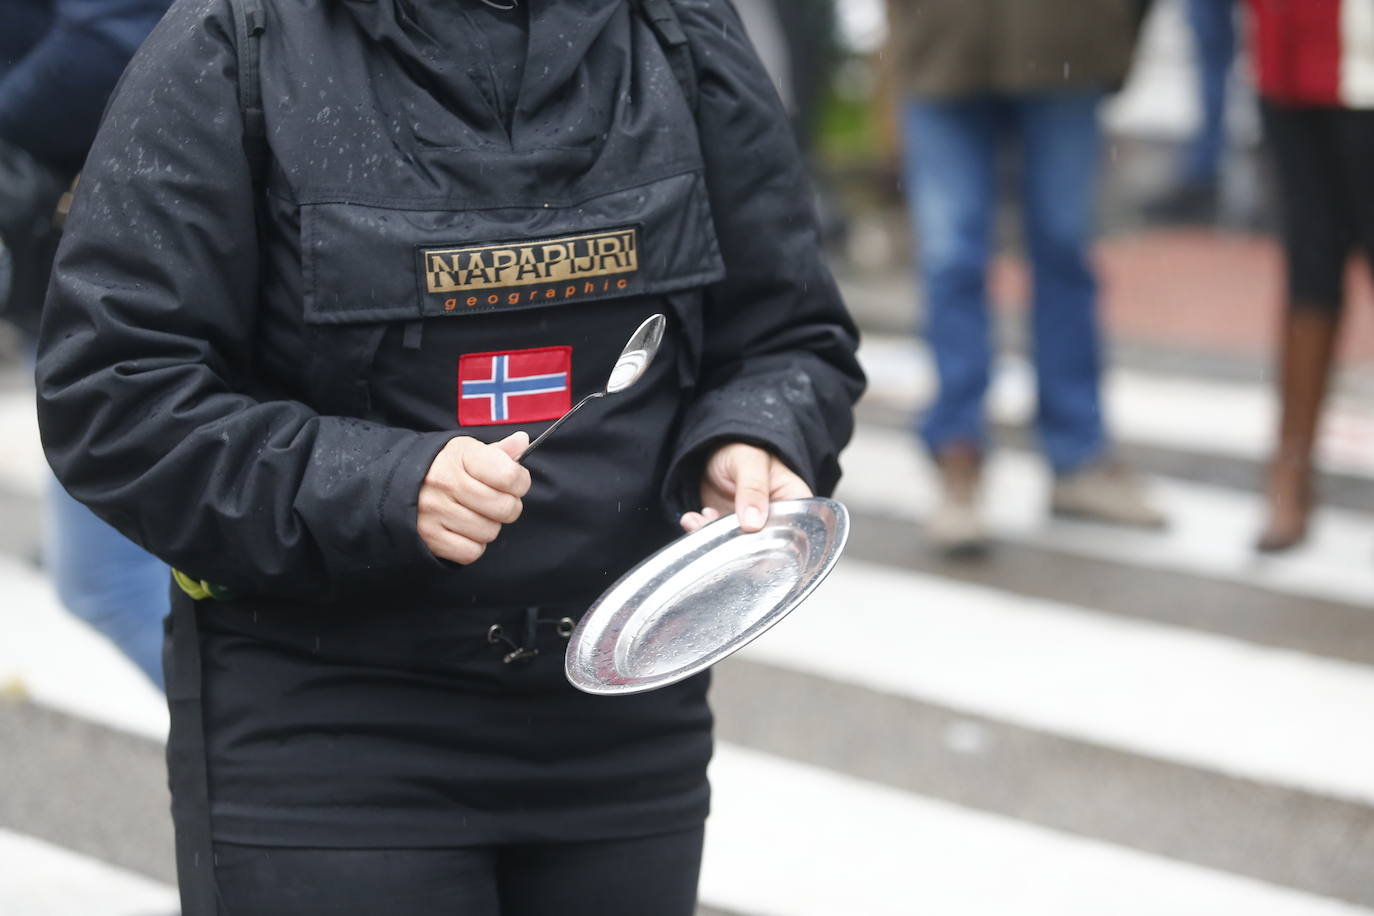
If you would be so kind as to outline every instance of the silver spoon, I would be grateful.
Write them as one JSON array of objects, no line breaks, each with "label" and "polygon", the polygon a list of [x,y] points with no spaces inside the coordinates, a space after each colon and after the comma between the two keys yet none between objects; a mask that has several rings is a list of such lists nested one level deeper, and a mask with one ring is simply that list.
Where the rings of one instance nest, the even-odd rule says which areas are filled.
[{"label": "silver spoon", "polygon": [[581,400],[529,444],[518,459],[521,463],[546,439],[580,408],[592,400],[623,391],[634,385],[643,375],[651,363],[661,344],[666,324],[664,314],[654,314],[644,321],[634,332],[626,343],[609,376],[604,389],[589,395]]}]

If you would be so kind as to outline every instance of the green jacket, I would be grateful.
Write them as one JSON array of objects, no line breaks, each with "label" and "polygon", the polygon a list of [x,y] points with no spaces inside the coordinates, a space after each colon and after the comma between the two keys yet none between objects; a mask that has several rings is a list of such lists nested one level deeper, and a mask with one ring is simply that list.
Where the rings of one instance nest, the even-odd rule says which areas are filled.
[{"label": "green jacket", "polygon": [[981,92],[1026,93],[1088,88],[1115,89],[1126,79],[1144,7],[1142,0],[888,0],[892,49],[899,88],[904,94],[926,97],[951,97]]}]

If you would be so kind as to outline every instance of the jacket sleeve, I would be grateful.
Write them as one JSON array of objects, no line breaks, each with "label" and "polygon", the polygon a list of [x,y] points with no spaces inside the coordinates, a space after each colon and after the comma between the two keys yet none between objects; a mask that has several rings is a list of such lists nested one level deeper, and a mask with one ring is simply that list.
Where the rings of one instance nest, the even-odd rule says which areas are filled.
[{"label": "jacket sleeve", "polygon": [[181,0],[154,31],[122,79],[93,147],[58,256],[40,337],[37,378],[40,429],[47,458],[66,489],[129,537],[187,574],[242,592],[317,598],[344,592],[409,567],[441,567],[415,532],[415,497],[430,463],[451,433],[421,433],[319,414],[302,403],[263,393],[253,374],[258,255],[253,190],[242,144],[232,20],[223,0]]},{"label": "jacket sleeve", "polygon": [[841,475],[837,456],[852,434],[854,404],[865,384],[856,359],[857,333],[822,256],[809,184],[782,105],[728,0],[677,0],[676,6],[692,50],[699,86],[697,119],[715,228],[725,263],[727,277],[706,290],[703,357],[695,399],[687,411],[665,486],[665,497],[674,512],[696,507],[703,463],[715,446],[727,441],[745,441],[774,451],[819,494],[830,494]]}]

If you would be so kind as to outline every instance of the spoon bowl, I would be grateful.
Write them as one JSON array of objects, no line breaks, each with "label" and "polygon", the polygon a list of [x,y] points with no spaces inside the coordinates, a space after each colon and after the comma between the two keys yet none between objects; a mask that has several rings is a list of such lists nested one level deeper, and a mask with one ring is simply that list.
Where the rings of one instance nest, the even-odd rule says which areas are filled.
[{"label": "spoon bowl", "polygon": [[618,393],[631,387],[641,378],[656,354],[661,344],[666,324],[663,314],[656,314],[642,322],[627,342],[609,376],[604,393]]}]

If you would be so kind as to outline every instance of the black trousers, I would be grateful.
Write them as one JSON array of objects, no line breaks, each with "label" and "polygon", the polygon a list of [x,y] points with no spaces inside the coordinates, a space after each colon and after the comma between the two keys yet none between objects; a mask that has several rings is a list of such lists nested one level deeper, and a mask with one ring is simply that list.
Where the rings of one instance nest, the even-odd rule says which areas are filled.
[{"label": "black trousers", "polygon": [[349,850],[215,845],[215,870],[220,916],[693,916],[704,831],[700,828],[651,837],[592,842],[441,849]]}]

